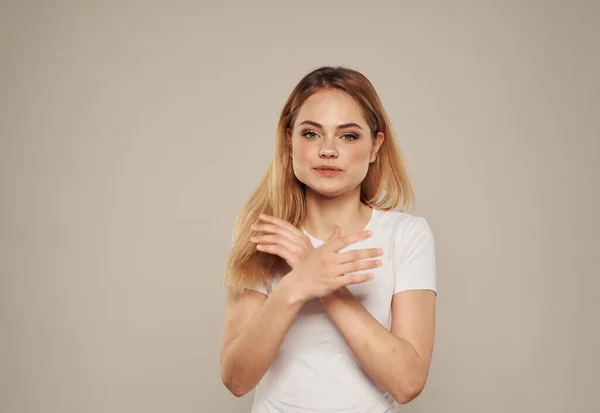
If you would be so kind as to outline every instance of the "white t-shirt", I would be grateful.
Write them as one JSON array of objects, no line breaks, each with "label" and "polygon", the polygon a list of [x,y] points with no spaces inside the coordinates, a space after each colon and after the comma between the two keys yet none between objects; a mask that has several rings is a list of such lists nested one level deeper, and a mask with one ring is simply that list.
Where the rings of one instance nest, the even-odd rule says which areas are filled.
[{"label": "white t-shirt", "polygon": [[[300,413],[333,412],[356,413],[390,413],[396,411],[397,405],[389,394],[366,375],[341,334],[325,312],[319,300],[315,298],[302,307],[286,335],[272,364],[256,388],[251,413]],[[392,296],[398,292],[417,289],[428,289],[437,293],[433,234],[425,218],[403,212],[374,210],[366,228],[373,231],[372,237],[349,246],[341,251],[368,248],[382,248],[384,252],[382,267],[363,271],[373,273],[374,278],[366,283],[351,285],[348,288],[374,318],[390,331],[392,318],[391,309]],[[325,241],[316,239],[305,232],[315,248]],[[255,289],[268,296],[269,292],[264,284]],[[276,288],[277,281],[282,275],[276,275],[271,288]]]}]

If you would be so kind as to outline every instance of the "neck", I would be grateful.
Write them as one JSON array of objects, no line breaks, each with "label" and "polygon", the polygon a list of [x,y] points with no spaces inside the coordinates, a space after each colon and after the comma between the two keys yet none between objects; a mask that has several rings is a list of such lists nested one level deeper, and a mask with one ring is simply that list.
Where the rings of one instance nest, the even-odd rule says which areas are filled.
[{"label": "neck", "polygon": [[372,212],[370,207],[367,206],[360,201],[360,187],[353,193],[345,194],[338,197],[330,198],[324,197],[307,188],[306,195],[306,215],[303,224],[304,229],[312,236],[321,240],[327,240],[332,235],[335,225],[340,226],[340,234],[343,235],[354,232],[362,231],[370,221]]}]

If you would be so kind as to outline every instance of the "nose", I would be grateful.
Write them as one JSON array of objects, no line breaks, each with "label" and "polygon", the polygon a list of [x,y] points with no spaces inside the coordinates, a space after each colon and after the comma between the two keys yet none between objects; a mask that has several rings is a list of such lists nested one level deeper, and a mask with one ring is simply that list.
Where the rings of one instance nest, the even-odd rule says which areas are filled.
[{"label": "nose", "polygon": [[324,142],[329,140],[323,138],[323,142],[321,146],[319,154],[321,158],[325,158],[328,159],[333,158],[337,158],[338,156],[338,152],[334,144],[330,142]]}]

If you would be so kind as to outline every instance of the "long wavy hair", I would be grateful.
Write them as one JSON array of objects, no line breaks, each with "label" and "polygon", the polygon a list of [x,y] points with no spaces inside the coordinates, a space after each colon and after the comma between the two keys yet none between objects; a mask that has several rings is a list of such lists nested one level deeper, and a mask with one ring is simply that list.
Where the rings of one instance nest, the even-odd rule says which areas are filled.
[{"label": "long wavy hair", "polygon": [[415,204],[413,188],[410,183],[402,155],[398,148],[391,123],[371,82],[361,73],[350,68],[325,66],[314,70],[301,79],[289,96],[281,112],[277,127],[272,161],[261,181],[237,216],[234,227],[233,244],[225,266],[224,283],[238,293],[247,288],[252,288],[263,282],[270,286],[270,276],[275,265],[281,259],[274,255],[256,250],[255,245],[249,240],[252,235],[250,226],[258,221],[261,213],[285,220],[298,228],[303,223],[306,211],[305,189],[304,184],[297,179],[294,173],[287,140],[286,129],[292,130],[300,107],[312,94],[325,89],[338,89],[353,97],[362,109],[374,140],[378,132],[383,132],[385,138],[380,148],[375,162],[371,163],[361,186],[361,202],[371,207],[382,210],[397,209],[403,212]]}]

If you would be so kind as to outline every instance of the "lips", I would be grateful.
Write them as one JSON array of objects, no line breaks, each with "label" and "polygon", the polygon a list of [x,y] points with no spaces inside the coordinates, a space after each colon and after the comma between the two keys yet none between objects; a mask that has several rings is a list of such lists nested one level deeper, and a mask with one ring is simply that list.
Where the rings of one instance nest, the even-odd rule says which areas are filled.
[{"label": "lips", "polygon": [[315,168],[315,169],[320,170],[326,170],[337,171],[341,171],[341,169],[335,166],[329,165],[323,165]]}]

